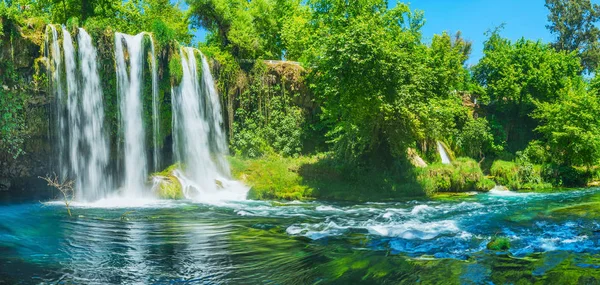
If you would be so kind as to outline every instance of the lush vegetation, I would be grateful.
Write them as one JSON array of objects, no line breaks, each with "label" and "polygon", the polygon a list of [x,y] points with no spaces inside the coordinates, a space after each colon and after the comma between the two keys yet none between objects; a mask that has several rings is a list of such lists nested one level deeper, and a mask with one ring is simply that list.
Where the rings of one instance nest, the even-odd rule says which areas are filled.
[{"label": "lush vegetation", "polygon": [[[187,0],[185,5],[173,5],[167,0],[94,1],[60,0],[0,1],[0,77],[2,84],[0,91],[0,151],[6,156],[17,157],[26,151],[26,139],[49,126],[38,126],[46,114],[30,107],[53,100],[43,92],[47,80],[37,64],[43,53],[44,24],[63,23],[70,29],[85,27],[98,42],[108,121],[116,125],[118,116],[112,48],[114,30],[132,34],[148,30],[160,50],[161,78],[160,86],[162,143],[170,139],[170,86],[180,80],[177,44],[192,44],[192,27],[208,30],[207,40],[198,46],[211,61],[221,98],[234,169],[253,187],[252,196],[260,199],[341,198],[352,196],[358,200],[395,198],[452,191],[457,192],[491,189],[493,182],[485,175],[513,189],[539,189],[554,186],[584,186],[596,177],[600,156],[600,79],[595,71],[600,60],[598,44],[600,9],[589,1],[547,0],[548,28],[557,38],[551,44],[525,38],[512,41],[502,36],[502,27],[493,28],[488,32],[482,59],[473,66],[466,66],[472,44],[460,33],[452,34],[442,31],[426,44],[421,33],[427,14],[400,3],[393,7],[383,0],[344,1],[340,0]],[[40,48],[28,53],[34,60],[28,66],[9,55],[18,39],[25,39]],[[437,147],[439,141],[452,156],[459,157],[449,165],[441,164]]]}]

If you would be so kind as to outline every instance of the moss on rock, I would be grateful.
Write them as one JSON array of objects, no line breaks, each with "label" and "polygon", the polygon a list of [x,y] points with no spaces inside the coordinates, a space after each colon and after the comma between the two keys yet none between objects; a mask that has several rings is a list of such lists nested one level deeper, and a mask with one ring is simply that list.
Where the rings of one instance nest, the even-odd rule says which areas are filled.
[{"label": "moss on rock", "polygon": [[495,237],[486,245],[487,249],[497,251],[501,251],[508,250],[510,247],[510,239],[506,237]]},{"label": "moss on rock", "polygon": [[185,198],[182,186],[180,182],[177,178],[174,173],[179,168],[180,164],[174,164],[162,171],[152,174],[150,179],[155,185],[154,190],[159,198],[164,199],[181,199]]},{"label": "moss on rock", "polygon": [[595,219],[600,218],[600,202],[588,202],[586,203],[582,203],[570,206],[557,208],[550,210],[550,216],[572,216],[586,218],[590,218]]}]

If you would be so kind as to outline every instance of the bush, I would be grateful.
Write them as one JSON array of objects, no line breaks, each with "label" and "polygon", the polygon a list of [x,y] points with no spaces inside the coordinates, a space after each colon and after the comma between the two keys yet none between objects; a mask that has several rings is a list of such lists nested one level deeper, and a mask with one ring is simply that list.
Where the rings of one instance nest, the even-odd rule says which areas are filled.
[{"label": "bush", "polygon": [[493,163],[490,172],[496,183],[507,187],[514,190],[522,190],[524,189],[535,190],[547,188],[551,188],[550,184],[544,182],[541,173],[543,168],[539,165],[535,165],[519,158],[517,162],[498,160]]},{"label": "bush", "polygon": [[230,157],[230,161],[233,175],[251,187],[248,196],[249,199],[266,200],[278,199],[287,200],[300,200],[309,197],[311,193],[311,189],[302,183],[302,177],[298,175],[297,170],[301,164],[306,163],[310,158],[293,159],[274,156],[268,156],[260,159],[252,160],[247,160],[236,157]]},{"label": "bush", "polygon": [[457,192],[480,191],[487,191],[491,189],[495,186],[494,182],[485,177],[479,165],[475,160],[468,158],[458,158],[450,165],[438,164],[434,164],[422,169],[416,170],[419,172],[418,179],[419,182],[427,194],[431,195],[437,192]]},{"label": "bush", "polygon": [[566,187],[579,187],[586,186],[588,181],[592,176],[590,172],[586,170],[581,168],[577,168],[570,166],[562,166],[554,164],[547,164],[543,166],[542,177],[547,181],[549,181],[552,185]]}]

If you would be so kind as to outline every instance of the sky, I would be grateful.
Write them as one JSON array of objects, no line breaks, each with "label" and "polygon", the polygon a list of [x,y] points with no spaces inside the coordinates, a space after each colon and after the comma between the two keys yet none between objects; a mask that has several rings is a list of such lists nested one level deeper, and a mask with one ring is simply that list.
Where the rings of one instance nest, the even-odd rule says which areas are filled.
[{"label": "sky", "polygon": [[[485,32],[504,23],[505,27],[501,35],[514,41],[523,37],[534,40],[540,40],[544,42],[550,42],[555,39],[546,28],[548,10],[544,7],[545,0],[411,0],[402,2],[409,3],[411,10],[423,10],[426,22],[422,30],[423,41],[429,45],[434,34],[441,34],[444,30],[452,34],[458,31],[462,32],[462,37],[473,42],[472,52],[467,64],[476,64],[483,55],[483,43],[486,39]],[[195,32],[195,41],[204,41],[207,33],[203,29]],[[399,0],[389,0],[389,7],[394,7]],[[600,4],[600,0],[592,0],[593,3]]]},{"label": "sky", "polygon": [[[411,10],[417,9],[424,11],[425,24],[422,29],[423,41],[429,44],[434,34],[439,34],[446,30],[452,34],[458,31],[462,31],[462,36],[466,39],[472,41],[472,52],[467,64],[476,64],[483,55],[483,44],[486,39],[485,32],[504,23],[505,26],[501,33],[502,36],[512,40],[517,40],[523,37],[534,40],[541,40],[549,43],[555,39],[546,28],[548,11],[544,6],[545,0],[413,0],[408,2]],[[390,0],[389,6],[394,6],[398,0]]]}]

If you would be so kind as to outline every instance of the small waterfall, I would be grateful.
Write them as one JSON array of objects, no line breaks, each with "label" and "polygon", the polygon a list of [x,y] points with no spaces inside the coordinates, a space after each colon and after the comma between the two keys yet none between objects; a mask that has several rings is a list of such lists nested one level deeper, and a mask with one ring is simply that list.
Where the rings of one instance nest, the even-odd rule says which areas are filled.
[{"label": "small waterfall", "polygon": [[444,164],[451,164],[451,160],[444,147],[438,140],[437,142],[437,148],[443,165]]},{"label": "small waterfall", "polygon": [[174,142],[173,146],[176,159],[182,163],[184,169],[175,173],[183,186],[186,197],[205,201],[224,200],[240,200],[245,199],[247,189],[239,183],[229,180],[229,167],[225,157],[227,147],[225,137],[222,130],[222,116],[217,93],[206,60],[202,58],[202,81],[200,81],[195,53],[197,50],[190,48],[181,48],[180,53],[182,61],[183,75],[180,86],[173,88],[172,97],[173,132]]},{"label": "small waterfall", "polygon": [[144,194],[144,185],[148,173],[147,160],[145,148],[145,134],[142,116],[142,106],[143,54],[143,40],[144,34],[140,34],[133,36],[120,33],[115,33],[115,55],[120,111],[121,124],[124,146],[123,150],[124,154],[124,178],[123,191],[126,196],[137,197]]},{"label": "small waterfall", "polygon": [[[64,27],[62,31],[63,37],[64,71],[62,70],[60,48],[56,42],[57,36],[56,29],[50,25],[54,37],[52,46],[53,78],[52,84],[54,92],[57,96],[57,102],[59,109],[57,121],[59,134],[59,155],[61,178],[71,177],[75,179],[76,199],[80,201],[90,201],[105,197],[111,187],[111,177],[107,173],[109,149],[107,136],[104,130],[104,112],[103,99],[97,65],[97,53],[88,34],[82,29],[78,29],[78,52],[76,53],[71,35]],[[67,96],[65,98],[61,75],[65,72]]]}]

